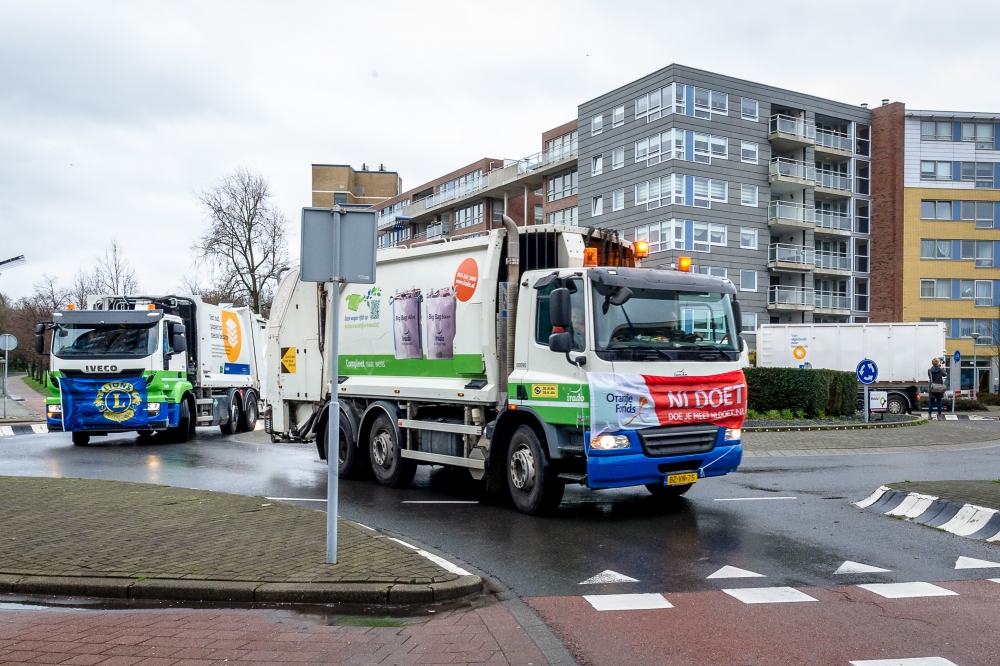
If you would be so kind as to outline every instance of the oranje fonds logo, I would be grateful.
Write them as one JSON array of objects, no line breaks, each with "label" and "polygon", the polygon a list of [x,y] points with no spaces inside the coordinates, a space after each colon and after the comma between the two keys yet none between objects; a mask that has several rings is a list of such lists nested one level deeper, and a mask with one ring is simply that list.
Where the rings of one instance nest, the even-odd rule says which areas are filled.
[{"label": "oranje fonds logo", "polygon": [[223,310],[221,319],[223,344],[227,359],[231,363],[235,363],[239,358],[242,345],[242,338],[241,329],[238,316],[233,312]]}]

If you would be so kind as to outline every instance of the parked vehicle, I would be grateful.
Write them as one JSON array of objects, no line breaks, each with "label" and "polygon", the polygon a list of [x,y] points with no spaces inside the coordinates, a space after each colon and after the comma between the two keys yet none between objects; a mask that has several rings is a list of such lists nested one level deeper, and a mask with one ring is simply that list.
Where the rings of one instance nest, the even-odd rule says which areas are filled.
[{"label": "parked vehicle", "polygon": [[52,321],[37,325],[36,348],[43,354],[45,331],[52,330],[50,386],[52,393],[46,400],[48,430],[71,432],[74,445],[86,445],[95,436],[134,430],[144,435],[160,432],[180,443],[195,435],[195,426],[219,426],[225,434],[255,429],[260,408],[266,337],[266,320],[244,307],[236,308],[209,304],[193,296],[91,296],[88,310],[67,309],[54,312]]},{"label": "parked vehicle", "polygon": [[[678,271],[638,268],[634,248],[612,232],[548,225],[518,228],[506,217],[503,229],[460,240],[379,251],[374,286],[341,285],[333,296],[340,299],[338,391],[339,467],[342,476],[369,465],[378,483],[395,488],[410,483],[419,463],[467,468],[475,480],[486,478],[487,489],[510,494],[518,510],[532,515],[550,510],[559,503],[567,482],[602,488],[644,485],[656,496],[680,496],[698,479],[735,471],[742,456],[740,434],[746,406],[745,351],[736,322],[741,321],[735,288],[728,280]],[[284,276],[275,293],[268,333],[269,372],[265,424],[275,440],[314,441],[325,459],[330,385],[326,359],[330,336],[330,285],[300,282],[294,269]]]},{"label": "parked vehicle", "polygon": [[[868,388],[887,391],[886,410],[892,414],[901,414],[917,409],[918,389],[927,383],[927,369],[932,358],[946,358],[945,325],[939,322],[910,323],[800,324],[766,324],[759,327],[757,333],[757,364],[762,367],[810,367],[855,372],[859,362],[866,358],[875,361],[878,368],[878,379]],[[859,410],[864,408],[859,396]]]}]

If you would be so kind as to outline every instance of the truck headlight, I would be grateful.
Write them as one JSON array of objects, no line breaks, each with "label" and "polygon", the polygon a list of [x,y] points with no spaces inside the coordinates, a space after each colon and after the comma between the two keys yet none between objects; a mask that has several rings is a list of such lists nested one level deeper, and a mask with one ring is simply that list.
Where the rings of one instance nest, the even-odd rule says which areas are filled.
[{"label": "truck headlight", "polygon": [[55,404],[47,405],[47,414],[52,415],[61,414],[62,412],[61,405]]},{"label": "truck headlight", "polygon": [[161,407],[161,403],[155,402],[148,404],[148,414],[159,414]]},{"label": "truck headlight", "polygon": [[626,449],[630,447],[630,443],[628,437],[623,435],[604,435],[591,439],[590,449],[601,450]]},{"label": "truck headlight", "polygon": [[724,438],[726,440],[741,440],[741,429],[738,428],[734,429],[726,428]]}]

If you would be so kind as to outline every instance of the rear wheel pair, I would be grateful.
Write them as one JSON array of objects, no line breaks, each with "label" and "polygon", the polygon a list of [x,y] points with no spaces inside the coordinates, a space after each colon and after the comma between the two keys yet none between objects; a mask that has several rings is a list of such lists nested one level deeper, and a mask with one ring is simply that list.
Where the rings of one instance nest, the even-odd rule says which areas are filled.
[{"label": "rear wheel pair", "polygon": [[254,430],[258,417],[257,397],[252,391],[248,391],[242,399],[239,393],[234,393],[230,401],[228,422],[220,425],[220,429],[223,434],[230,435]]}]

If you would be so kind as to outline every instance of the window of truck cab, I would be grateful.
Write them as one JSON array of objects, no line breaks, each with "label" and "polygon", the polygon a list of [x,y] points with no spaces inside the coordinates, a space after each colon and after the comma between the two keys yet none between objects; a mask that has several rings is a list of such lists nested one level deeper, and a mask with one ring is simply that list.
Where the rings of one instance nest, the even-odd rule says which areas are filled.
[{"label": "window of truck cab", "polygon": [[116,358],[120,357],[141,358],[151,355],[158,350],[159,323],[142,325],[122,324],[59,324],[53,334],[52,352],[56,357],[65,359],[82,358]]},{"label": "window of truck cab", "polygon": [[552,330],[549,307],[549,297],[552,291],[560,286],[564,286],[570,290],[572,324],[571,329],[574,351],[581,351],[585,350],[586,329],[585,298],[582,278],[574,277],[551,283],[542,289],[536,290],[536,312],[535,343],[547,347]]}]

